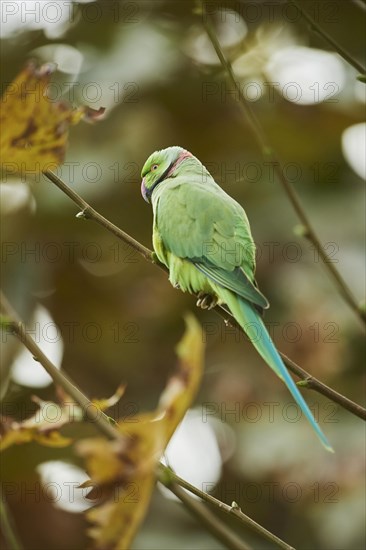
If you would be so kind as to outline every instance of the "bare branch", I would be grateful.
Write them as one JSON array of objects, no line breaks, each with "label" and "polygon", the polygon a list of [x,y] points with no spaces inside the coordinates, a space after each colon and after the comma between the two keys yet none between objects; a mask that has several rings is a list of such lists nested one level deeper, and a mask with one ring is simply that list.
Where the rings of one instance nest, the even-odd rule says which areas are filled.
[{"label": "bare branch", "polygon": [[219,540],[225,544],[227,548],[234,550],[251,550],[251,547],[242,541],[220,521],[218,519],[207,507],[203,507],[201,502],[196,500],[192,497],[178,484],[174,482],[164,485],[183,502],[195,518],[199,517],[201,523],[203,523],[212,534]]},{"label": "bare branch", "polygon": [[233,516],[249,528],[284,550],[295,550],[291,546],[257,523],[248,516],[244,514],[238,505],[234,502],[230,506],[220,501],[211,495],[198,489],[175,474],[172,470],[168,469],[168,476],[166,468],[160,470],[159,479],[168,489],[172,481],[177,483],[181,487],[189,491],[211,505],[225,513]]},{"label": "bare branch", "polygon": [[77,216],[78,218],[91,219],[107,229],[113,234],[136,250],[146,259],[153,262],[152,252],[132,237],[110,222],[95,210],[79,195],[61,180],[56,174],[49,170],[43,174],[76,204],[81,208],[81,212]]},{"label": "bare branch", "polygon": [[[33,356],[34,359],[38,361],[52,378],[55,384],[59,385],[83,410],[86,418],[105,436],[109,439],[114,440],[126,438],[110,422],[109,418],[96,407],[81,391],[71,380],[67,375],[58,370],[42,351],[33,339],[28,334],[25,326],[1,290],[0,290],[0,307],[1,311],[4,316],[4,323],[8,325],[15,336],[20,340]],[[184,491],[180,492],[174,480],[168,487],[182,502],[189,510],[193,510],[203,526],[207,529],[230,549],[235,550],[251,550],[250,547],[241,540],[234,534],[215,516],[210,511],[202,507],[202,504],[196,502],[188,495]],[[159,467],[164,471],[164,468],[170,476],[170,470],[164,465],[160,463]],[[14,546],[14,550],[21,550],[20,546]],[[7,531],[9,536],[15,533],[11,531]],[[6,527],[10,527],[10,523],[6,523]]]},{"label": "bare branch", "polygon": [[304,228],[304,236],[310,240],[317,251],[325,266],[337,287],[340,294],[363,323],[366,324],[366,312],[357,303],[352,293],[338,271],[330,260],[321,243],[293,187],[287,179],[284,171],[278,157],[267,139],[261,124],[242,92],[239,83],[234,74],[231,64],[224,54],[210,19],[209,15],[206,12],[203,18],[205,28],[222,66],[236,90],[240,101],[239,105],[249,123],[264,157],[270,161],[278,178],[301,222]]},{"label": "bare branch", "polygon": [[[279,352],[285,364],[290,371],[300,378],[301,381],[296,384],[309,389],[312,389],[318,393],[323,395],[344,408],[356,416],[366,421],[366,409],[341,394],[314,377],[304,369],[298,365],[284,353]],[[232,316],[224,309],[216,306],[215,311],[223,318],[225,323],[243,332],[242,328]]]},{"label": "bare branch", "polygon": [[281,352],[281,357],[288,368],[302,380],[296,383],[299,386],[308,388],[314,390],[340,405],[345,409],[362,419],[366,421],[366,409],[352,401],[333,389],[327,386],[311,375],[295,363],[287,356]]},{"label": "bare branch", "polygon": [[[366,73],[366,69],[357,61],[339,44],[325,31],[320,26],[305,10],[301,8],[296,0],[287,0],[289,4],[293,4],[298,10],[304,19],[309,23],[310,29],[316,33],[324,39],[338,54],[358,71],[363,77]],[[359,3],[358,2],[358,6],[365,11],[365,6]]]},{"label": "bare branch", "polygon": [[0,489],[0,522],[4,540],[7,544],[9,549],[14,550],[23,550],[23,547],[17,534],[14,525],[13,519],[8,508],[5,496]]},{"label": "bare branch", "polygon": [[[148,249],[141,244],[101,215],[74,191],[69,188],[63,181],[50,171],[44,172],[48,179],[57,185],[57,187],[70,197],[77,206],[88,212],[88,219],[94,220],[123,241],[127,243],[138,252],[146,259],[166,272],[168,272],[167,268],[156,260],[152,251]],[[337,392],[311,375],[282,353],[281,355],[287,367],[302,380],[311,380],[311,383],[305,386],[312,389],[326,396],[355,415],[366,420],[366,409],[355,403]],[[228,312],[220,306],[216,306],[213,310],[232,326],[236,327],[243,332],[242,328]]]}]

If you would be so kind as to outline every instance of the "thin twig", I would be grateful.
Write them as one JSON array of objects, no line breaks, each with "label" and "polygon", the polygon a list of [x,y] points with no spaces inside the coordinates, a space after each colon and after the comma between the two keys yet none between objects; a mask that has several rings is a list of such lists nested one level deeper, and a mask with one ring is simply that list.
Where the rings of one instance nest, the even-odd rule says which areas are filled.
[{"label": "thin twig", "polygon": [[22,550],[23,547],[15,530],[12,518],[9,511],[5,497],[5,496],[0,489],[0,521],[4,539],[8,546],[9,550]]},{"label": "thin twig", "polygon": [[[232,514],[244,524],[250,527],[267,539],[272,541],[285,550],[293,550],[290,546],[251,519],[236,508],[232,508],[211,496],[197,489],[171,471],[171,469],[160,463],[159,468],[160,475],[159,479],[185,504],[187,508],[200,518],[201,523],[214,535],[230,549],[239,550],[250,550],[249,546],[232,533],[220,520],[209,511],[205,509],[180,489],[179,485],[219,509]],[[95,424],[96,428],[109,439],[120,439],[124,437],[108,420],[107,416],[102,414],[71,380],[63,373],[59,371],[45,355],[34,341],[28,334],[24,325],[4,294],[0,290],[0,302],[1,310],[6,317],[13,332],[40,364],[44,367],[55,383],[61,386],[67,394],[75,400],[84,411],[87,419]],[[13,550],[21,550],[19,546]]]},{"label": "thin twig", "polygon": [[[90,421],[101,433],[111,440],[123,439],[125,436],[120,433],[109,421],[107,416],[94,406],[88,398],[64,373],[60,372],[46,356],[28,333],[25,326],[2,291],[0,291],[0,308],[6,319],[6,323],[16,337],[20,340],[33,356],[44,368],[51,377],[55,383],[62,387],[65,392],[81,407],[84,412],[86,419]],[[248,546],[234,535],[221,521],[208,510],[203,509],[202,506],[196,506],[197,502],[191,501],[193,499],[187,495],[180,492],[175,482],[170,484],[169,489],[178,496],[184,505],[190,510],[194,510],[196,515],[199,516],[201,523],[215,536],[229,548],[235,550],[251,550]],[[164,465],[160,463],[159,467],[170,475],[170,470]],[[19,546],[13,550],[22,550]],[[9,537],[11,533],[9,530]]]},{"label": "thin twig", "polygon": [[255,532],[284,550],[294,550],[293,547],[288,544],[266,529],[242,512],[239,506],[235,502],[230,506],[226,504],[209,494],[200,490],[178,476],[170,468],[167,474],[166,466],[165,468],[160,470],[159,477],[160,482],[169,488],[169,486],[172,481],[177,483],[181,487],[189,491],[193,494],[227,514],[232,515],[242,523]]},{"label": "thin twig", "polygon": [[341,405],[345,409],[366,421],[366,409],[352,401],[343,395],[331,388],[330,388],[315,378],[295,363],[287,356],[281,352],[281,356],[288,368],[302,380],[296,384],[299,386],[305,387],[316,391]]},{"label": "thin twig", "polygon": [[288,3],[294,5],[300,13],[303,18],[307,21],[311,29],[322,37],[337,53],[358,71],[361,75],[365,75],[366,69],[357,61],[339,44],[325,31],[320,26],[305,10],[301,8],[296,0],[287,0]]},{"label": "thin twig", "polygon": [[[297,385],[313,390],[331,400],[361,419],[366,420],[366,409],[346,397],[314,377],[304,369],[298,365],[286,355],[279,351],[280,354],[285,364],[290,371],[300,378],[301,382],[297,382]],[[224,319],[224,323],[243,332],[242,328],[236,320],[229,313],[227,310],[216,306],[215,311]]]},{"label": "thin twig", "polygon": [[361,9],[362,11],[366,12],[366,0],[352,0],[353,4],[357,7]]},{"label": "thin twig", "polygon": [[203,523],[212,534],[219,540],[224,543],[227,548],[234,550],[251,550],[251,548],[226,527],[208,508],[202,506],[201,502],[196,500],[192,497],[183,489],[179,485],[171,482],[167,487],[174,494],[183,502],[194,517],[199,517],[201,523]]},{"label": "thin twig", "polygon": [[61,373],[43,352],[27,332],[26,328],[2,291],[0,291],[0,304],[1,310],[8,320],[8,326],[13,333],[20,340],[33,356],[33,358],[41,364],[56,384],[60,385],[65,391],[75,402],[79,404],[86,418],[97,425],[104,435],[110,439],[114,439],[117,432],[108,419],[108,417],[97,408],[78,388],[75,384],[65,373]]},{"label": "thin twig", "polygon": [[352,293],[339,273],[330,260],[309,220],[293,187],[287,179],[281,164],[277,156],[267,138],[260,122],[243,94],[240,86],[233,71],[231,64],[224,54],[208,14],[206,12],[203,22],[204,26],[222,66],[226,72],[230,80],[237,92],[240,100],[239,105],[249,123],[263,154],[273,166],[273,168],[302,224],[304,228],[304,236],[311,241],[336,285],[340,294],[365,325],[366,323],[366,312],[359,307]]},{"label": "thin twig", "polygon": [[79,218],[92,219],[100,225],[102,226],[136,250],[146,259],[153,262],[152,252],[132,237],[110,222],[95,210],[79,195],[67,185],[52,171],[49,170],[43,173],[51,181],[81,208],[81,212],[76,216]]},{"label": "thin twig", "polygon": [[[148,249],[106,219],[94,209],[74,191],[69,188],[66,184],[51,172],[44,173],[61,190],[70,197],[77,206],[88,210],[88,219],[97,221],[101,225],[120,239],[128,244],[142,255],[147,260],[167,272],[167,268],[163,265],[155,260],[152,251]],[[366,410],[360,406],[337,392],[311,375],[283,354],[281,354],[287,367],[302,380],[312,380],[311,385],[304,387],[309,387],[322,394],[362,419],[366,419]],[[219,315],[228,323],[232,326],[236,327],[243,332],[243,330],[234,318],[224,309],[217,305],[213,310]],[[134,246],[136,242],[138,246]]]}]

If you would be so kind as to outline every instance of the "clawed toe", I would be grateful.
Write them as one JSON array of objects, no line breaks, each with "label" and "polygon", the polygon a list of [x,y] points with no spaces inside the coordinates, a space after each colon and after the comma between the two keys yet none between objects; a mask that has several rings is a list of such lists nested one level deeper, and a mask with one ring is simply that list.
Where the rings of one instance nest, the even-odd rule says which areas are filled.
[{"label": "clawed toe", "polygon": [[196,303],[197,307],[204,309],[210,310],[214,308],[217,304],[217,298],[209,294],[202,292],[201,291],[198,295],[198,299]]},{"label": "clawed toe", "polygon": [[216,297],[212,296],[210,296],[210,302],[208,306],[208,310],[210,310],[216,307],[217,303],[218,303],[218,299]]}]

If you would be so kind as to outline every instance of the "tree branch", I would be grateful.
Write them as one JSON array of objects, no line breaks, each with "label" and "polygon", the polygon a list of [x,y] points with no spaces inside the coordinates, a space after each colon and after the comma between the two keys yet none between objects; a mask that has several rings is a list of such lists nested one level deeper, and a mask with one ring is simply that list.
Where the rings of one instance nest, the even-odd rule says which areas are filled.
[{"label": "tree branch", "polygon": [[239,105],[249,123],[264,157],[267,158],[272,165],[277,177],[281,184],[301,222],[304,228],[304,236],[310,240],[317,251],[325,266],[337,287],[340,294],[363,323],[366,324],[366,312],[359,307],[352,293],[339,273],[330,260],[309,220],[293,187],[287,179],[279,159],[273,149],[266,136],[259,120],[244,96],[232,68],[231,64],[224,54],[208,14],[204,11],[203,22],[204,26],[223,68],[237,92],[240,100]]},{"label": "tree branch", "polygon": [[9,550],[22,550],[23,547],[17,534],[14,527],[13,520],[10,514],[7,504],[5,496],[0,489],[0,521],[3,534],[4,541],[7,543]]},{"label": "tree branch", "polygon": [[[238,506],[230,506],[220,501],[214,497],[198,489],[177,475],[168,467],[160,463],[158,469],[158,479],[186,505],[188,509],[198,515],[206,527],[220,540],[226,544],[228,548],[240,550],[250,550],[250,547],[236,537],[214,516],[208,511],[199,506],[195,501],[188,501],[188,495],[183,491],[179,490],[178,486],[182,487],[218,509],[234,516],[243,524],[268,540],[276,544],[284,550],[293,550],[293,548],[260,525],[242,512]],[[28,334],[24,325],[2,291],[0,289],[0,309],[6,318],[6,322],[14,334],[44,368],[56,384],[60,385],[67,394],[81,407],[84,412],[86,419],[93,423],[100,432],[110,440],[120,439],[124,437],[110,422],[108,417],[93,405],[89,398],[79,389],[65,373],[60,372],[46,356],[35,342]],[[21,550],[20,546],[13,550]]]},{"label": "tree branch", "polygon": [[[138,252],[147,260],[153,263],[166,272],[168,272],[167,268],[163,265],[155,260],[153,252],[145,247],[105,218],[94,209],[83,199],[57,176],[48,170],[44,175],[52,182],[69,197],[70,197],[77,206],[88,212],[88,219],[93,220],[97,222],[124,242],[127,243]],[[281,355],[287,367],[302,380],[309,380],[308,387],[326,396],[330,399],[346,409],[353,414],[365,420],[366,418],[366,410],[357,404],[340,394],[311,375],[282,353]],[[226,322],[232,326],[237,327],[240,331],[244,332],[240,326],[232,316],[224,309],[220,306],[215,306],[214,311],[222,317]]]},{"label": "tree branch", "polygon": [[[325,396],[342,407],[361,419],[366,420],[366,409],[346,397],[317,379],[297,364],[285,354],[279,351],[280,354],[285,364],[290,371],[300,378],[300,380],[297,385],[316,391],[316,392]],[[234,318],[224,309],[217,306],[215,310],[224,320],[225,324],[229,325],[243,332],[242,328]]]},{"label": "tree branch", "polygon": [[[0,308],[5,318],[5,322],[14,334],[30,352],[35,360],[39,362],[51,377],[55,384],[59,385],[82,409],[87,419],[105,436],[111,440],[120,440],[126,438],[110,422],[109,417],[100,411],[90,400],[72,381],[67,375],[58,370],[42,351],[33,339],[28,334],[24,325],[4,294],[0,290]],[[228,529],[223,522],[200,504],[196,502],[184,492],[180,491],[176,484],[182,482],[188,487],[188,483],[176,476],[175,480],[170,483],[168,487],[182,502],[189,510],[193,511],[207,529],[230,549],[235,550],[252,550],[248,546]],[[166,476],[171,476],[171,470],[163,464],[159,464],[160,471],[166,471]],[[21,550],[20,546],[14,546],[14,550]],[[9,537],[14,533],[8,530]],[[6,523],[6,527],[10,527],[10,523]]]},{"label": "tree branch", "polygon": [[49,170],[43,173],[53,183],[76,204],[83,210],[76,216],[77,218],[91,219],[106,229],[140,253],[146,260],[153,261],[152,252],[132,237],[123,231],[101,215],[94,209],[79,195],[61,180],[56,174]]},{"label": "tree branch", "polygon": [[[307,22],[309,25],[311,30],[318,34],[345,60],[357,70],[360,74],[360,76],[365,76],[366,70],[361,64],[357,61],[339,44],[325,31],[320,26],[306,11],[300,7],[297,0],[287,0],[288,4],[293,4],[297,9],[301,15]],[[358,6],[364,9],[364,6],[360,5]]]},{"label": "tree branch", "polygon": [[56,384],[60,385],[65,391],[81,408],[86,418],[90,421],[95,422],[104,435],[110,439],[114,439],[117,432],[108,419],[108,417],[92,404],[90,400],[78,389],[76,385],[66,374],[59,371],[42,351],[33,339],[28,334],[25,326],[1,290],[0,291],[0,304],[1,310],[8,320],[8,326],[13,333],[24,345],[30,352],[35,360],[40,363]]},{"label": "tree branch", "polygon": [[352,0],[353,4],[357,7],[361,9],[362,11],[366,12],[366,0]]},{"label": "tree branch", "polygon": [[366,421],[366,409],[352,401],[343,395],[331,388],[327,386],[308,373],[284,354],[280,352],[282,358],[287,367],[302,380],[296,383],[299,386],[315,390],[317,392],[327,397],[340,405],[345,409]]},{"label": "tree branch", "polygon": [[198,516],[200,520],[215,537],[226,545],[228,549],[237,550],[252,550],[247,544],[243,542],[221,522],[217,520],[217,516],[212,513],[209,509],[202,506],[202,502],[198,501],[193,498],[183,489],[177,484],[173,482],[165,485],[168,489],[180,499],[195,518]]},{"label": "tree branch", "polygon": [[193,494],[227,514],[232,515],[242,523],[255,532],[284,550],[295,550],[291,546],[286,543],[242,512],[239,506],[234,501],[231,506],[230,506],[220,501],[211,495],[198,489],[178,476],[170,469],[168,469],[168,474],[165,466],[163,470],[161,467],[159,474],[159,481],[168,488],[172,481],[177,483],[181,487],[189,491]]}]

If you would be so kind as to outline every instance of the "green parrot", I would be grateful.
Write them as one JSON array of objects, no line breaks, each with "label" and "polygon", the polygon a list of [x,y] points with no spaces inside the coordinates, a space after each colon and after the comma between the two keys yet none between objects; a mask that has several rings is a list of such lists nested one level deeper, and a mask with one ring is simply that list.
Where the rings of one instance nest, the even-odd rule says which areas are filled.
[{"label": "green parrot", "polygon": [[258,288],[255,279],[255,247],[246,213],[242,207],[220,187],[199,160],[182,147],[174,146],[153,153],[147,160],[142,169],[141,191],[144,199],[152,205],[154,217],[153,228],[153,248],[159,260],[168,267],[170,283],[183,291],[198,294],[198,306],[209,309],[218,303],[228,309],[245,332],[263,359],[284,382],[326,449],[334,451],[315,420],[309,408],[287,370],[261,318],[264,310],[269,307],[268,301]]}]

